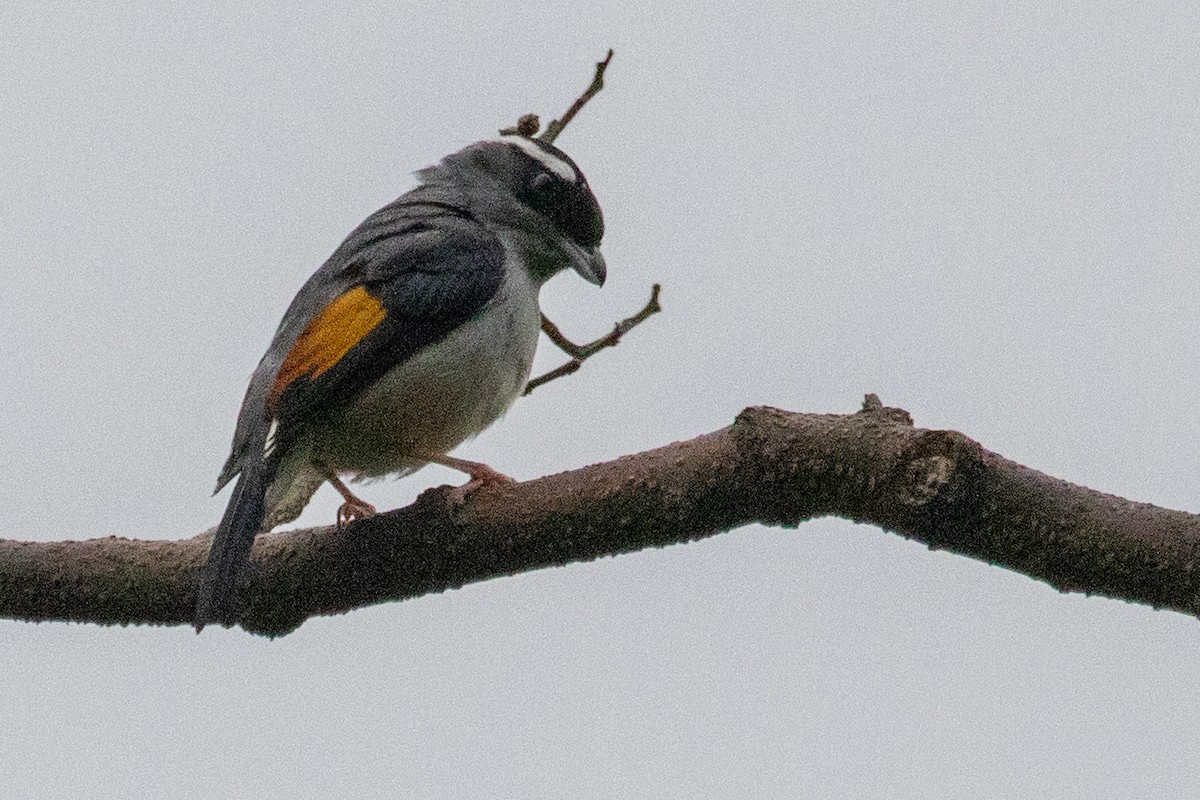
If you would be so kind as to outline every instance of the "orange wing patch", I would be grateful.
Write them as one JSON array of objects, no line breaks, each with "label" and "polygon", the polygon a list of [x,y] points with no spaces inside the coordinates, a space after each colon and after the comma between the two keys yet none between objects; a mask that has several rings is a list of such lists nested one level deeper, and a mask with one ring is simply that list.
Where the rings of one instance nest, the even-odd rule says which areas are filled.
[{"label": "orange wing patch", "polygon": [[268,407],[273,414],[277,402],[290,385],[302,377],[315,378],[336,365],[346,353],[370,333],[386,316],[386,312],[379,300],[360,285],[336,298],[304,329],[281,366],[268,397]]}]

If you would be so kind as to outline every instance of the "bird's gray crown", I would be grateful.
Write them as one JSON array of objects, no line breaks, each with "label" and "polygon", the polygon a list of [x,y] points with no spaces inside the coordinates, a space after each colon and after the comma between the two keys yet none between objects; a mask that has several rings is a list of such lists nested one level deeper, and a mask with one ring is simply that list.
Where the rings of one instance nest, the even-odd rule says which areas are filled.
[{"label": "bird's gray crown", "polygon": [[440,164],[420,171],[417,176],[426,184],[451,181],[468,196],[473,210],[498,219],[512,218],[514,202],[531,213],[543,228],[568,238],[583,248],[597,248],[603,236],[604,227],[602,212],[581,170],[563,151],[540,140],[513,135],[474,143],[444,158]]}]

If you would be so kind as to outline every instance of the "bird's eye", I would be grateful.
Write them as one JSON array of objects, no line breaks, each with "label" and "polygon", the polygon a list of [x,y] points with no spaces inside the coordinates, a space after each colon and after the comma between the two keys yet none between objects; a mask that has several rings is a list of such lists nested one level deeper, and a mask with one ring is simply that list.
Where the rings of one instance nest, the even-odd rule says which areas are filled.
[{"label": "bird's eye", "polygon": [[553,177],[548,173],[544,172],[540,172],[533,178],[531,186],[534,192],[539,193],[544,193],[552,187],[555,182]]}]

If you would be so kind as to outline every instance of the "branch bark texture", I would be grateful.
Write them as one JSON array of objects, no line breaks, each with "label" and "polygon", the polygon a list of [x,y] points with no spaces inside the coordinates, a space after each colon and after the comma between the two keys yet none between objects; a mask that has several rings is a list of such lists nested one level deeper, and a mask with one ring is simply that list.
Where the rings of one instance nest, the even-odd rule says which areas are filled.
[{"label": "branch bark texture", "polygon": [[[797,414],[769,408],[747,408],[729,427],[688,441],[516,485],[485,488],[456,506],[446,488],[427,490],[411,506],[353,524],[339,533],[332,526],[261,535],[255,543],[240,623],[248,631],[274,636],[292,631],[308,618],[441,591],[490,578],[704,538],[754,522],[791,527],[816,517],[835,516],[874,525],[924,543],[1021,572],[1063,590],[1103,595],[1200,616],[1200,516],[1133,502],[1058,480],[1005,459],[956,431],[914,429],[908,414],[868,396],[862,412],[849,415]],[[70,620],[108,624],[190,624],[198,571],[206,556],[210,533],[182,541],[141,541],[112,537],[85,541],[42,543],[0,540],[0,617],[25,620]]]}]

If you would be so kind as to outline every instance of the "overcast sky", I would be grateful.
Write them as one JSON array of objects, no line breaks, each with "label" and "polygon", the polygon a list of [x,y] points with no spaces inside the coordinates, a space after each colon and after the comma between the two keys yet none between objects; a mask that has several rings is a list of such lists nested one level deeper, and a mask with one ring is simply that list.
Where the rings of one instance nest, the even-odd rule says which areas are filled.
[{"label": "overcast sky", "polygon": [[[1036,3],[845,3],[547,3],[211,4],[3,3],[0,18],[0,537],[25,539],[190,537],[218,521],[227,496],[210,497],[247,380],[293,293],[360,219],[412,186],[412,171],[535,110],[548,120],[569,105],[608,46],[617,49],[606,89],[559,141],[587,174],[606,212],[609,283],[601,291],[566,273],[543,291],[543,306],[571,336],[588,338],[639,307],[659,280],[666,310],[574,376],[540,390],[459,453],[525,480],[719,429],[751,403],[815,412],[853,412],[867,391],[911,412],[919,426],[957,428],[1005,456],[1062,478],[1134,499],[1200,512],[1197,318],[1200,311],[1200,6],[1190,2],[1048,8]],[[309,623],[277,642],[232,632],[0,622],[0,786],[9,798],[771,797],[1182,798],[1200,794],[1200,621],[1177,614],[1055,591],[1028,578],[834,519],[789,530],[749,528],[698,543],[521,576]],[[365,487],[364,498],[388,509],[461,475],[432,467],[412,478]],[[323,489],[300,522],[332,523],[337,494]],[[538,366],[558,363],[544,342]]]}]

